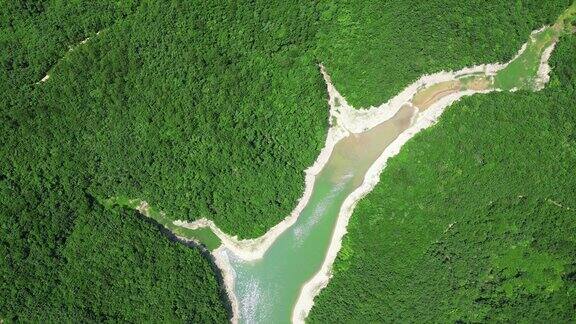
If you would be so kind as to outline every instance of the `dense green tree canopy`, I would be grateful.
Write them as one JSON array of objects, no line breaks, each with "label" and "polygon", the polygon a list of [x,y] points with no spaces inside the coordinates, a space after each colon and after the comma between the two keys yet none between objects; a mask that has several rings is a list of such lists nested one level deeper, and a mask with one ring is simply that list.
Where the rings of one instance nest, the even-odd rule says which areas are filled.
[{"label": "dense green tree canopy", "polygon": [[83,320],[223,322],[228,314],[209,260],[197,252],[178,245],[157,233],[155,227],[125,210],[103,208],[98,201],[115,195],[145,200],[174,219],[211,218],[227,232],[245,237],[257,237],[290,213],[303,190],[303,170],[312,164],[323,144],[328,125],[325,88],[316,63],[324,62],[342,93],[358,105],[380,104],[421,74],[476,63],[509,59],[532,30],[553,18],[566,6],[566,1],[490,1],[486,2],[432,1],[212,1],[59,1],[0,0],[0,188],[0,314],[0,319],[31,321]]}]

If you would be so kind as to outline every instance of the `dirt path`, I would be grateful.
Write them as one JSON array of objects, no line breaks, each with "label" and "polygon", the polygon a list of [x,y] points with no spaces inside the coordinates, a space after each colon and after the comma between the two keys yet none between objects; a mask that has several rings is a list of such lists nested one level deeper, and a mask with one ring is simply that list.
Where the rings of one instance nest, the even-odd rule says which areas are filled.
[{"label": "dirt path", "polygon": [[[88,37],[86,38],[75,45],[69,46],[69,50],[67,51],[69,52],[64,55],[69,55],[69,53],[74,51],[77,48],[87,43],[93,37]],[[57,61],[55,65],[49,69],[47,73],[40,81],[36,82],[36,84],[40,84],[45,82],[50,79],[50,73],[53,69],[62,59],[61,57],[61,59]],[[98,31],[95,36],[99,36],[102,31]]]}]

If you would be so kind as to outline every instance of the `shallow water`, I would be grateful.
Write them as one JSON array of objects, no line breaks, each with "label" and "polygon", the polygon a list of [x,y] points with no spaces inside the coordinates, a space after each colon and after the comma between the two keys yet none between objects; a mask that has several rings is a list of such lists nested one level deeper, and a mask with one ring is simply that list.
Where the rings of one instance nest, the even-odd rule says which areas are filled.
[{"label": "shallow water", "polygon": [[341,206],[348,195],[361,185],[367,171],[388,145],[410,126],[415,109],[408,105],[401,108],[397,114],[389,120],[364,133],[351,135],[337,143],[327,163],[316,179],[310,199],[295,223],[279,237],[261,259],[254,261],[245,261],[235,257],[231,251],[226,251],[236,276],[234,289],[239,305],[239,323],[288,323],[302,286],[319,271],[326,255]]}]

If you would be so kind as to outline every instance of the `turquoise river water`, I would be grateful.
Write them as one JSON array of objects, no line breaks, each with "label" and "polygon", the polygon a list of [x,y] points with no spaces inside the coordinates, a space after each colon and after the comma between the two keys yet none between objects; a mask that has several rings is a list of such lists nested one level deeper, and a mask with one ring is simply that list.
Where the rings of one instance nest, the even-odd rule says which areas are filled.
[{"label": "turquoise river water", "polygon": [[282,233],[261,259],[254,261],[247,261],[234,257],[233,253],[228,251],[231,265],[235,273],[235,282],[234,291],[239,303],[239,323],[289,323],[293,309],[303,285],[319,271],[324,260],[330,243],[340,209],[346,197],[362,184],[366,172],[392,141],[410,125],[415,109],[410,106],[405,106],[391,119],[364,133],[351,135],[337,143],[327,163],[317,176],[311,197],[295,223],[288,229]]}]

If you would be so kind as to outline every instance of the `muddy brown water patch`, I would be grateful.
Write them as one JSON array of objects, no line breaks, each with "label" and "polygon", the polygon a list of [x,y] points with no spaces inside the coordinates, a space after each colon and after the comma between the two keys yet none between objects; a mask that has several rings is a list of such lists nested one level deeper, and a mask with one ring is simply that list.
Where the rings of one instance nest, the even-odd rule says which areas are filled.
[{"label": "muddy brown water patch", "polygon": [[415,108],[409,105],[403,105],[393,117],[388,120],[365,132],[357,134],[352,134],[342,140],[335,146],[326,168],[333,170],[332,176],[336,180],[346,174],[354,173],[354,183],[360,185],[367,170],[382,153],[386,147],[390,145],[399,135],[410,126],[412,118],[416,112]]},{"label": "muddy brown water patch", "polygon": [[428,87],[420,91],[415,94],[412,101],[413,105],[417,107],[422,111],[426,110],[428,108],[433,104],[442,98],[457,92],[461,90],[461,82],[458,80],[453,80],[439,83]]}]

